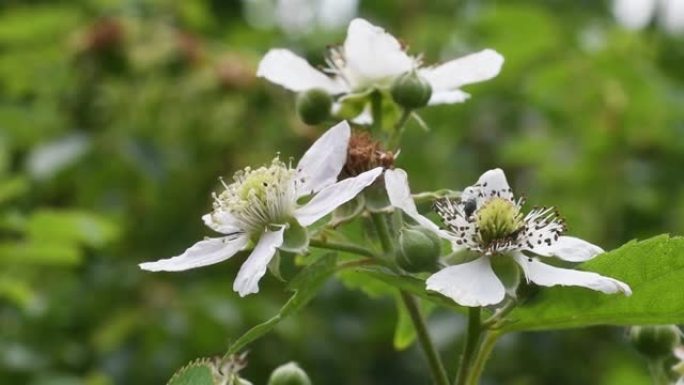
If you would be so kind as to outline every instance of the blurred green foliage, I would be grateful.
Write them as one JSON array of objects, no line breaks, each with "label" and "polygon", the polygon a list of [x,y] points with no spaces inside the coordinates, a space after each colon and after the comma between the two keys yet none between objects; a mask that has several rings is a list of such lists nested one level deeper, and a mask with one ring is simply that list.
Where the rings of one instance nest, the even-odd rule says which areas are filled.
[{"label": "blurred green foliage", "polygon": [[[9,1],[0,4],[0,353],[0,384],[61,385],[159,384],[190,359],[220,354],[245,330],[276,315],[289,296],[283,283],[270,276],[264,280],[262,293],[241,300],[230,290],[239,260],[180,274],[154,274],[138,271],[138,262],[174,255],[208,233],[200,221],[220,176],[229,177],[236,168],[268,162],[279,151],[285,158],[299,155],[322,129],[303,125],[295,118],[293,95],[253,77],[258,60],[271,46],[289,47],[322,64],[325,45],[342,41],[344,29],[287,35],[276,28],[257,28],[244,21],[248,2],[135,0]],[[607,2],[552,0],[432,2],[362,1],[359,14],[382,25],[409,44],[413,53],[424,52],[426,62],[435,62],[490,47],[507,57],[502,74],[494,80],[467,88],[474,96],[464,105],[435,107],[420,112],[432,130],[427,134],[415,122],[409,125],[398,163],[411,174],[414,191],[466,187],[486,168],[505,167],[515,191],[525,191],[531,201],[557,206],[566,217],[572,233],[609,248],[649,234],[684,232],[684,40],[650,29],[640,32],[625,31],[612,19]],[[265,383],[271,369],[290,360],[298,361],[317,385],[424,383],[425,364],[416,347],[397,353],[392,346],[405,347],[406,331],[394,336],[397,311],[389,291],[378,282],[370,299],[354,290],[354,274],[346,274],[343,285],[330,281],[305,311],[280,323],[273,334],[251,345],[245,377],[257,384]],[[594,328],[582,330],[506,336],[491,360],[485,383],[526,384],[646,384],[643,362],[623,343],[622,330]],[[456,362],[463,320],[460,315],[438,310],[431,318],[431,329],[442,351]]]}]

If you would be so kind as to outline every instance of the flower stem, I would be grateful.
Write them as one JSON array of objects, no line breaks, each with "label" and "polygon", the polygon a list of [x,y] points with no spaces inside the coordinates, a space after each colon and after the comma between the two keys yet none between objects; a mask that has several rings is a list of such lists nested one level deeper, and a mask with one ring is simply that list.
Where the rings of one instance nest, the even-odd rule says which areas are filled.
[{"label": "flower stem", "polygon": [[377,89],[371,93],[370,97],[371,105],[371,112],[373,120],[372,125],[378,132],[382,131],[382,115],[383,117],[382,108],[382,94]]},{"label": "flower stem", "polygon": [[481,308],[477,307],[470,307],[468,315],[468,325],[466,333],[466,340],[457,375],[453,385],[465,385],[466,383],[473,358],[473,354],[478,350],[482,330],[481,323]]},{"label": "flower stem", "polygon": [[670,382],[666,373],[664,369],[664,363],[662,359],[649,359],[649,370],[651,377],[653,385],[668,385]]},{"label": "flower stem", "polygon": [[404,304],[409,314],[414,326],[418,340],[424,352],[430,366],[434,382],[440,385],[449,385],[449,382],[446,371],[442,363],[438,353],[428,333],[425,320],[418,306],[417,299],[405,291],[401,290],[400,293]]},{"label": "flower stem", "polygon": [[371,213],[371,219],[374,225],[383,250],[385,254],[390,255],[394,253],[394,244],[392,240],[392,236],[386,219],[385,215],[378,213]]},{"label": "flower stem", "polygon": [[402,138],[406,124],[411,116],[412,110],[408,109],[404,109],[400,118],[395,125],[389,147],[390,149],[395,150],[398,148]]},{"label": "flower stem", "polygon": [[510,299],[505,305],[500,308],[496,310],[496,312],[488,318],[482,322],[482,328],[487,329],[494,329],[498,327],[502,321],[504,321],[505,316],[509,314],[513,310],[514,310],[518,303],[517,299]]},{"label": "flower stem", "polygon": [[366,248],[347,243],[335,242],[328,241],[317,239],[312,239],[308,242],[310,246],[323,249],[333,250],[346,252],[368,257],[377,257],[376,253]]},{"label": "flower stem", "polygon": [[486,363],[500,335],[500,333],[496,331],[486,331],[483,336],[482,343],[474,359],[466,380],[466,385],[477,385]]},{"label": "flower stem", "polygon": [[[400,290],[400,295],[405,306],[409,314],[419,342],[422,348],[429,365],[432,377],[437,385],[449,385],[447,374],[440,357],[428,332],[425,320],[422,314],[415,298],[407,292]],[[394,254],[395,248],[390,229],[388,225],[386,215],[379,213],[371,213],[371,217],[384,252],[390,256]]]}]

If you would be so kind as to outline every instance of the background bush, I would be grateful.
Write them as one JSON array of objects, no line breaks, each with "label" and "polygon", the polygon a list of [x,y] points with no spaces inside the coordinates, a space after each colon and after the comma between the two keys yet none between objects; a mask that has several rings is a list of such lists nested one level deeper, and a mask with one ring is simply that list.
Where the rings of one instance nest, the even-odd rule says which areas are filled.
[{"label": "background bush", "polygon": [[[287,297],[283,284],[271,276],[264,279],[262,293],[241,300],[230,288],[240,262],[234,261],[180,274],[155,274],[139,271],[137,263],[177,254],[209,232],[199,219],[208,209],[220,175],[229,178],[236,169],[268,162],[279,151],[284,158],[299,156],[324,128],[304,126],[294,115],[293,96],[253,76],[259,59],[270,47],[289,47],[322,64],[325,45],[343,41],[345,22],[278,23],[270,0],[247,0],[243,2],[135,0],[9,1],[0,5],[0,384],[58,385],[160,384],[189,359],[223,353],[229,342],[251,326],[272,316]],[[434,107],[421,113],[431,132],[410,123],[398,163],[410,172],[415,190],[467,187],[487,168],[504,167],[515,191],[525,192],[530,200],[560,208],[572,233],[609,249],[632,239],[665,232],[684,233],[684,41],[653,25],[639,32],[625,30],[612,17],[609,3],[590,1],[362,1],[357,12],[405,40],[414,55],[424,51],[426,63],[435,62],[490,47],[507,58],[501,75],[494,80],[466,88],[474,97],[463,105]],[[306,310],[251,346],[245,376],[257,384],[264,384],[272,368],[296,359],[317,385],[424,383],[425,364],[415,345],[400,353],[391,348],[397,312],[392,298],[376,286],[371,297],[361,296],[350,277],[343,282],[331,281]],[[506,337],[493,357],[484,382],[507,384],[647,384],[645,365],[624,342],[624,331],[612,327],[557,333],[532,333]],[[462,316],[440,311],[430,318],[431,329],[443,350],[455,363],[463,324]],[[325,1],[289,1],[301,12]]]}]

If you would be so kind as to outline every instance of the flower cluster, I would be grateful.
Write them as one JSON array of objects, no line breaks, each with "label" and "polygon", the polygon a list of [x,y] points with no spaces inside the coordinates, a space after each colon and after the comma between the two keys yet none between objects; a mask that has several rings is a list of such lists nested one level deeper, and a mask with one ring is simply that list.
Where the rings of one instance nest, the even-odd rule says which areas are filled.
[{"label": "flower cluster", "polygon": [[[140,264],[141,268],[150,271],[181,271],[221,262],[250,247],[252,251],[240,268],[232,288],[242,296],[259,291],[258,285],[274,255],[280,251],[307,252],[309,227],[358,195],[380,178],[384,179],[383,200],[390,203],[375,211],[367,204],[353,215],[372,210],[376,216],[394,208],[402,211],[418,225],[389,231],[398,239],[381,239],[386,254],[395,253],[395,265],[410,273],[435,268],[442,238],[449,242],[453,252],[462,254],[460,261],[444,267],[426,279],[426,288],[450,298],[460,305],[474,307],[495,305],[514,293],[498,276],[495,265],[508,261],[527,281],[540,286],[578,286],[606,293],[631,294],[630,286],[620,281],[594,273],[554,266],[551,257],[564,262],[584,262],[603,252],[601,248],[581,239],[566,235],[565,223],[554,208],[536,208],[524,213],[524,198],[515,198],[502,169],[486,171],[475,184],[463,190],[458,198],[439,198],[434,203],[435,212],[441,219],[441,226],[419,213],[410,190],[406,171],[393,168],[398,153],[383,150],[384,144],[374,141],[372,132],[358,131],[352,136],[350,125],[343,121],[330,129],[315,142],[295,167],[277,158],[267,165],[254,169],[248,167],[235,173],[232,183],[223,182],[223,191],[214,195],[213,210],[202,217],[205,225],[223,236],[201,240],[176,257]],[[469,95],[460,90],[461,86],[489,79],[497,75],[503,63],[501,55],[489,49],[431,67],[423,66],[419,57],[410,56],[396,38],[361,18],[350,23],[344,45],[330,49],[326,69],[319,71],[288,50],[278,49],[269,51],[259,65],[258,75],[295,92],[310,92],[304,100],[309,103],[329,97],[335,101],[328,106],[334,111],[341,111],[350,99],[366,103],[371,92],[381,97],[391,91],[393,101],[407,110],[407,105],[424,99],[427,104],[453,103],[465,101]],[[397,88],[426,84],[430,92],[411,95],[396,93]],[[352,117],[357,121],[372,121],[381,110],[370,111],[367,105]],[[320,115],[315,110],[308,118],[319,121]],[[422,254],[423,261],[414,261],[411,254]],[[400,127],[393,133],[401,136]]]},{"label": "flower cluster", "polygon": [[[428,83],[431,89],[428,105],[460,103],[468,99],[469,95],[461,90],[462,86],[491,79],[499,73],[504,60],[502,56],[493,50],[488,49],[434,66],[423,66],[420,56],[410,56],[400,42],[381,28],[373,25],[365,20],[356,18],[350,22],[346,39],[342,45],[330,48],[327,59],[327,68],[319,70],[310,65],[307,61],[287,49],[274,49],[268,52],[259,65],[257,75],[294,92],[302,92],[321,89],[336,99],[331,111],[361,124],[372,122],[372,117],[363,97],[376,90],[388,91],[396,79],[405,74],[414,72]],[[344,108],[350,104],[361,105],[361,108]],[[344,113],[351,110],[350,115]]]}]

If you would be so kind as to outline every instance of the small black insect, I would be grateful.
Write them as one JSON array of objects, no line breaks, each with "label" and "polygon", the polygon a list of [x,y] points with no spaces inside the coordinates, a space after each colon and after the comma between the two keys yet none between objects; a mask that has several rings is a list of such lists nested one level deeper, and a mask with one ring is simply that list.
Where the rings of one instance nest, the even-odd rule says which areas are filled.
[{"label": "small black insect", "polygon": [[464,203],[464,213],[466,217],[466,218],[470,218],[475,211],[477,207],[477,203],[475,198],[467,200]]}]

